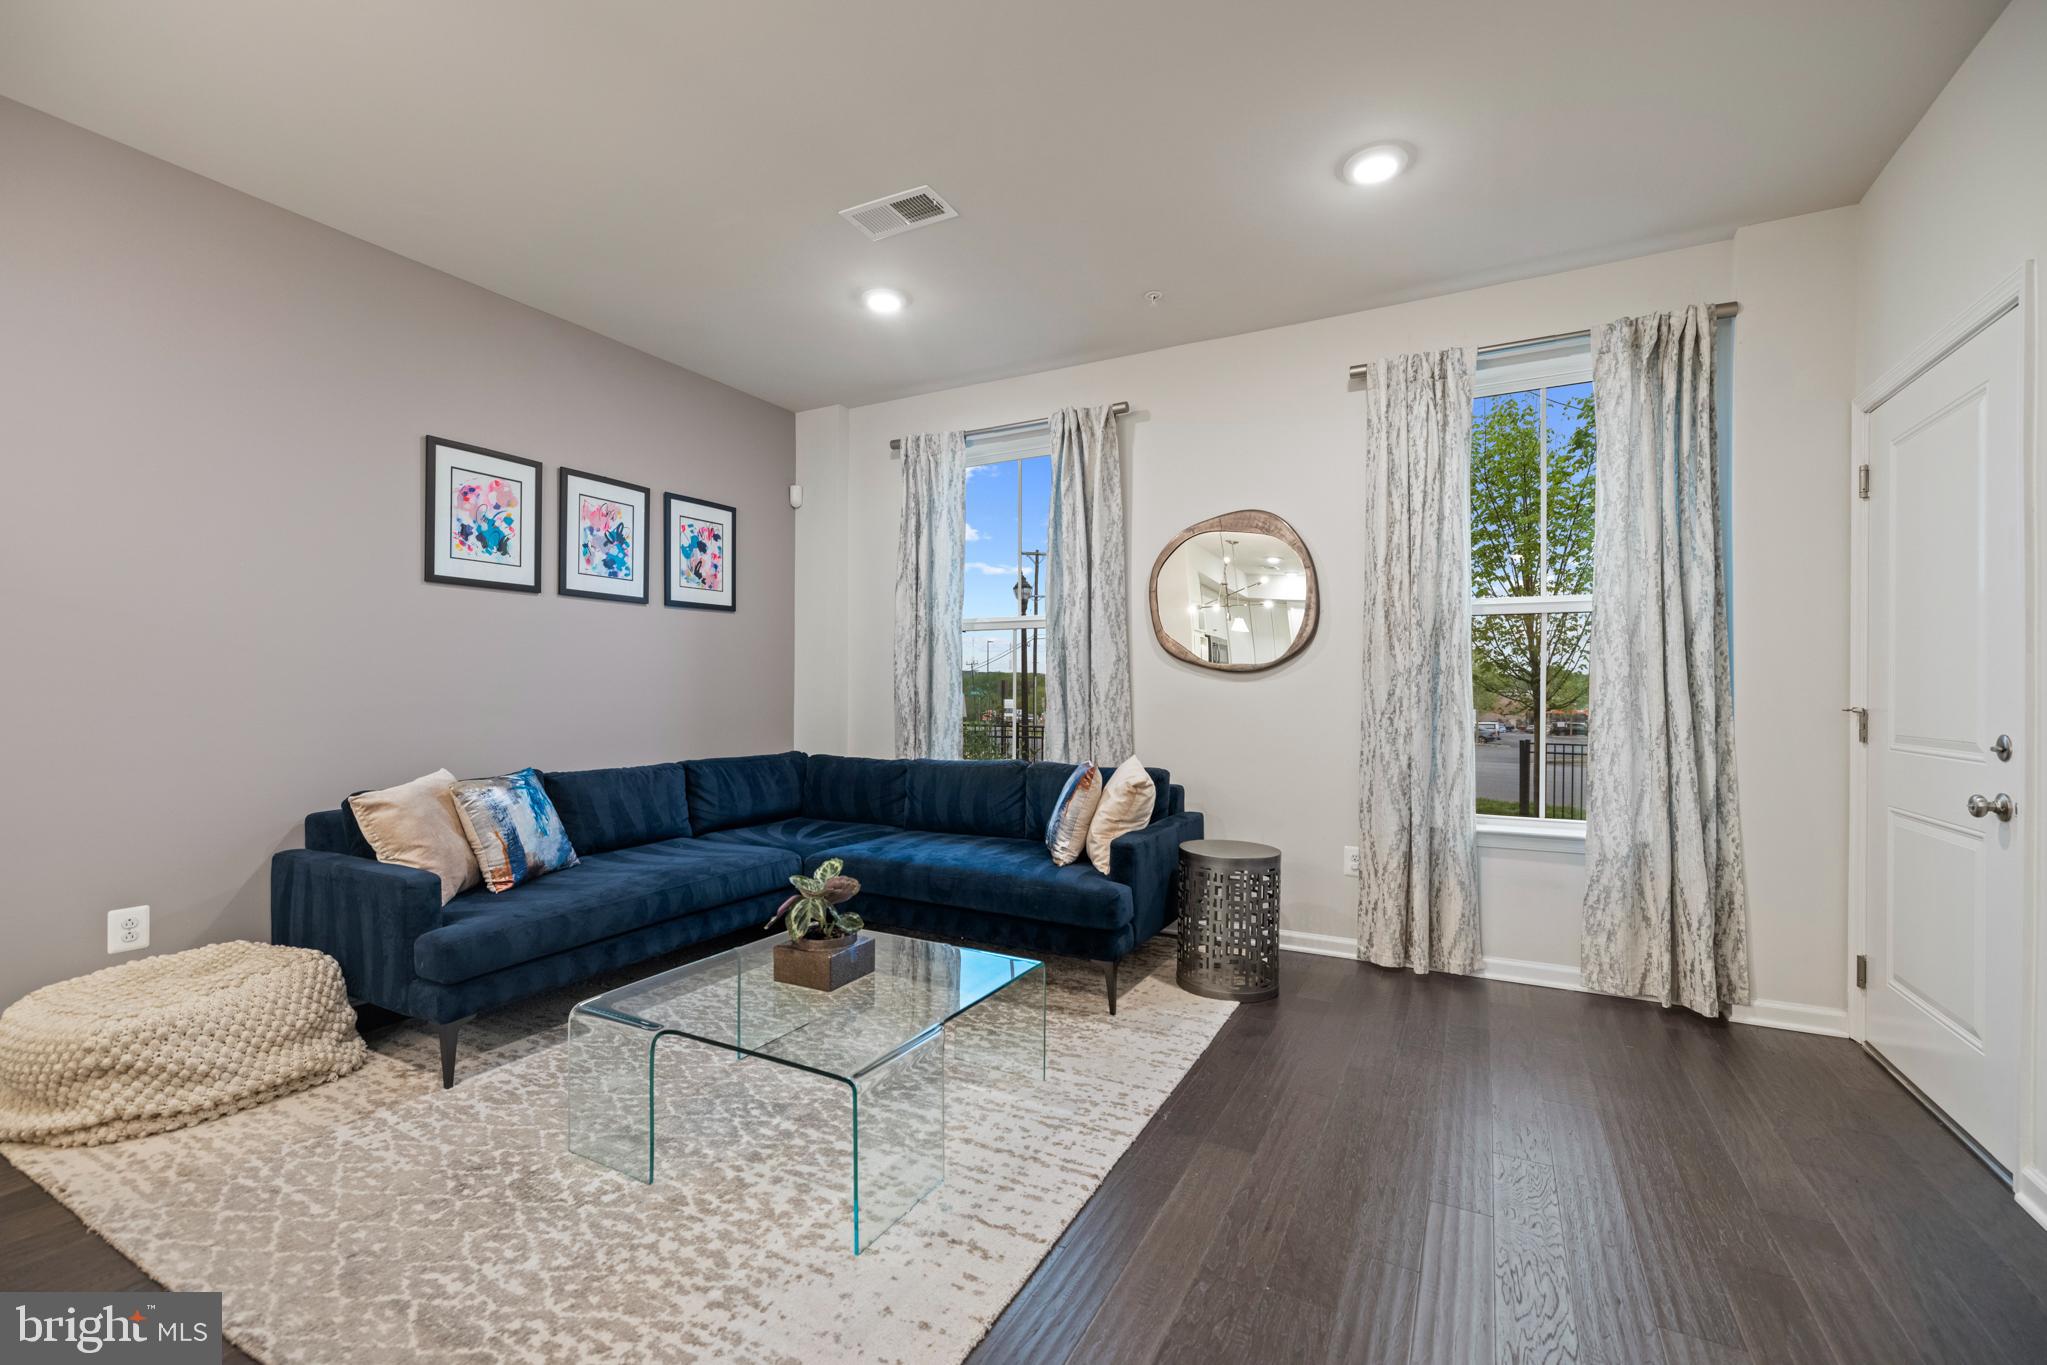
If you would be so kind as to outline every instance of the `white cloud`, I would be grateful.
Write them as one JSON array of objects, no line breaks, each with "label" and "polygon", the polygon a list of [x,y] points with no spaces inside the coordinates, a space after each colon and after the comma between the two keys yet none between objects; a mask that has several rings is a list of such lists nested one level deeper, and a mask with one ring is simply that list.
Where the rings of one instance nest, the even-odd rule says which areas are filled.
[{"label": "white cloud", "polygon": [[982,533],[970,524],[966,524],[965,533],[964,539],[968,544],[985,538]]},{"label": "white cloud", "polygon": [[1019,571],[1014,564],[1006,565],[995,564],[979,561],[967,561],[963,567],[969,572],[993,576],[1012,577]]}]

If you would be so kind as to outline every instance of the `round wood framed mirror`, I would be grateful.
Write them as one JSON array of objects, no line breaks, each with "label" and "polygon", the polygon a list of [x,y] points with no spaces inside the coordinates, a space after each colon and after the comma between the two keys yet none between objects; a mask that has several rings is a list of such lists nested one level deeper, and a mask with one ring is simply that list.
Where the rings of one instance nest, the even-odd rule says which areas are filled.
[{"label": "round wood framed mirror", "polygon": [[1286,520],[1263,510],[1241,510],[1206,520],[1182,531],[1159,553],[1150,578],[1150,603],[1153,628],[1159,643],[1171,656],[1200,667],[1229,672],[1253,672],[1273,667],[1299,654],[1313,638],[1318,623],[1319,599],[1314,562],[1305,544]]}]

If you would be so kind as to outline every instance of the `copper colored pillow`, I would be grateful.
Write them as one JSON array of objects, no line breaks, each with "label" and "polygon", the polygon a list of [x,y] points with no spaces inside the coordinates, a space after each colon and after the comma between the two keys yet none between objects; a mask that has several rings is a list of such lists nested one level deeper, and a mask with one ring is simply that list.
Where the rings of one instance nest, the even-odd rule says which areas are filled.
[{"label": "copper colored pillow", "polygon": [[1102,793],[1103,777],[1094,763],[1084,762],[1078,765],[1064,786],[1048,822],[1045,837],[1054,865],[1063,866],[1074,864],[1085,850],[1090,829]]},{"label": "copper colored pillow", "polygon": [[456,780],[445,768],[405,784],[349,797],[349,803],[357,823],[379,861],[435,873],[440,879],[443,905],[462,892],[481,884],[481,871],[451,796]]}]

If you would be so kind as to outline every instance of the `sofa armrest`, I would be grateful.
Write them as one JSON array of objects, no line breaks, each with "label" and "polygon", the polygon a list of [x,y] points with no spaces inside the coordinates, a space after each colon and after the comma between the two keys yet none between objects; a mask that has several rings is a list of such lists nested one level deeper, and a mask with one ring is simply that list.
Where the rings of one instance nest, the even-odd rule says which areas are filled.
[{"label": "sofa armrest", "polygon": [[299,849],[275,853],[271,869],[271,929],[273,942],[323,951],[339,961],[351,996],[410,1015],[416,939],[442,923],[441,883],[434,873],[345,854]]},{"label": "sofa armrest", "polygon": [[1133,943],[1141,943],[1157,933],[1176,914],[1175,899],[1179,844],[1204,837],[1205,821],[1199,812],[1188,812],[1163,818],[1142,829],[1120,836],[1109,845],[1111,878],[1131,888],[1133,907]]}]

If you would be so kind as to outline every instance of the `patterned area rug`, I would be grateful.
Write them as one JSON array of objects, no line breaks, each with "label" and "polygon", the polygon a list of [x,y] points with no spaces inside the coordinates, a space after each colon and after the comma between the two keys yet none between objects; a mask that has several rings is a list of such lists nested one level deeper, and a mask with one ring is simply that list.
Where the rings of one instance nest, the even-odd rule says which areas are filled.
[{"label": "patterned area rug", "polygon": [[845,1088],[686,1045],[663,1045],[656,1183],[638,1184],[566,1152],[563,1022],[572,1003],[649,968],[482,1017],[465,1028],[459,1085],[443,1093],[432,1035],[407,1027],[382,1040],[360,1072],[315,1090],[191,1129],[91,1149],[0,1148],[15,1165],[168,1288],[223,1291],[226,1335],[265,1362],[958,1361],[971,1349],[1235,1008],[1182,993],[1174,984],[1171,940],[1156,940],[1124,965],[1120,1015],[1107,1016],[1100,966],[1053,960],[1047,1009],[1049,1074],[1043,1082],[986,1078],[954,1058],[945,1089],[945,1182],[858,1257],[851,1256]]}]

